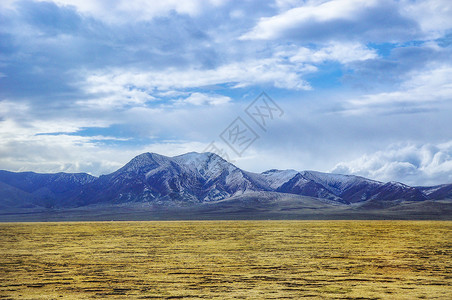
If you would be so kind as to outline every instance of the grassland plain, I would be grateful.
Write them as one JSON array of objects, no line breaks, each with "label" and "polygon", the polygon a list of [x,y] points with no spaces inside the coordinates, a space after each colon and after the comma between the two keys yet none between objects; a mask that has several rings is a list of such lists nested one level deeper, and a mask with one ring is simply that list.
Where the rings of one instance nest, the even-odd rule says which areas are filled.
[{"label": "grassland plain", "polygon": [[452,221],[177,221],[173,222],[90,222],[56,223],[0,223],[0,299],[62,299],[108,298],[167,299],[175,298],[238,299],[297,299],[302,297],[344,299],[452,299]]}]

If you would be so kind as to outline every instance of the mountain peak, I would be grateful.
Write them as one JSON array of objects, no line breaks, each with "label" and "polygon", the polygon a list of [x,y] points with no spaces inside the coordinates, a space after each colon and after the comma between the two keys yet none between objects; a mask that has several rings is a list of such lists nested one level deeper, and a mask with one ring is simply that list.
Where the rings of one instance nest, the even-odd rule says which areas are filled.
[{"label": "mountain peak", "polygon": [[398,187],[401,188],[411,188],[411,187],[402,183],[395,181],[391,181],[385,184],[385,185]]},{"label": "mountain peak", "polygon": [[136,156],[124,166],[114,173],[130,172],[135,173],[143,172],[143,170],[148,170],[154,168],[159,165],[163,165],[167,162],[169,158],[165,156],[159,154],[146,152]]},{"label": "mountain peak", "polygon": [[209,152],[197,153],[199,152],[190,152],[188,153],[176,156],[171,159],[173,159],[179,163],[186,165],[192,165],[219,164],[224,166],[227,165],[232,165],[232,164],[228,162],[221,157],[216,154]]},{"label": "mountain peak", "polygon": [[281,186],[285,183],[287,182],[299,173],[299,172],[296,171],[291,169],[287,170],[283,170],[271,169],[261,173],[261,176],[263,176],[265,180],[270,186],[272,188],[276,189]]},{"label": "mountain peak", "polygon": [[234,165],[228,162],[216,154],[208,152],[201,153],[195,152],[188,153],[173,157],[172,160],[179,164],[184,166],[189,169],[193,171],[198,172],[203,176],[215,177],[220,175],[224,171],[231,172],[237,169]]},{"label": "mountain peak", "polygon": [[136,156],[116,172],[96,178],[86,174],[59,173],[55,174],[19,173],[0,171],[0,207],[3,196],[3,202],[25,196],[30,205],[60,207],[80,206],[105,203],[127,203],[138,202],[153,205],[178,205],[182,203],[188,204],[221,201],[258,192],[263,196],[272,194],[281,199],[287,199],[288,195],[319,198],[337,204],[362,203],[380,201],[419,201],[435,199],[452,199],[452,185],[427,188],[419,187],[412,187],[396,182],[383,183],[357,176],[325,173],[313,171],[280,170],[272,169],[259,174],[244,171],[215,154],[207,152],[203,153],[191,152],[173,157],[147,152]]},{"label": "mountain peak", "polygon": [[176,156],[172,157],[174,158],[178,158],[184,160],[190,161],[190,160],[214,158],[215,159],[219,159],[223,160],[221,157],[214,153],[208,152],[201,152],[203,153],[195,152],[190,152]]}]

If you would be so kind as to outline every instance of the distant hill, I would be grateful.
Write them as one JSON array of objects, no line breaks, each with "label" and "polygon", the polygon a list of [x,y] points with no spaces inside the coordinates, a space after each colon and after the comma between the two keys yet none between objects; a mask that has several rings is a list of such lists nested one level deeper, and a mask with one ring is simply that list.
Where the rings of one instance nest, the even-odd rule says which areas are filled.
[{"label": "distant hill", "polygon": [[96,177],[83,173],[72,174],[68,173],[44,174],[29,172],[18,173],[5,171],[0,171],[0,219],[4,219],[8,215],[46,213],[64,214],[64,210],[77,211],[85,210],[90,212],[104,209],[114,216],[118,214],[139,215],[145,212],[155,211],[157,216],[163,209],[177,216],[182,212],[189,213],[194,211],[194,216],[213,216],[228,218],[232,216],[250,218],[272,212],[271,216],[290,217],[303,216],[309,217],[309,209],[318,209],[311,216],[322,216],[317,213],[322,211],[327,215],[347,215],[379,210],[384,214],[390,211],[397,216],[395,207],[416,207],[414,214],[433,211],[442,218],[449,218],[449,201],[452,197],[452,184],[430,187],[412,187],[396,182],[384,183],[357,176],[333,174],[310,171],[280,170],[270,170],[259,174],[245,171],[211,153],[197,153],[193,152],[173,157],[169,157],[153,153],[145,153],[137,156],[120,169],[110,174]]}]

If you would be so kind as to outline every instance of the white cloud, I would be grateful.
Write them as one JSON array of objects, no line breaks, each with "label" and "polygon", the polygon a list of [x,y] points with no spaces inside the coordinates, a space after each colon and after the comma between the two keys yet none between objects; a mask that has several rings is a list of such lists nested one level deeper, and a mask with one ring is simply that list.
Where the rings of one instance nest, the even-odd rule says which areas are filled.
[{"label": "white cloud", "polygon": [[307,1],[303,0],[275,0],[275,6],[281,11],[286,11],[286,10],[301,6]]},{"label": "white cloud", "polygon": [[128,106],[141,106],[150,101],[155,100],[155,97],[151,96],[147,91],[135,86],[131,83],[123,85],[117,85],[104,80],[105,78],[94,76],[82,86],[83,90],[92,98],[85,100],[79,100],[74,103],[81,106],[99,109],[113,109]]},{"label": "white cloud", "polygon": [[234,10],[229,13],[231,14],[229,14],[232,19],[240,19],[245,17],[246,15],[244,11],[242,10],[236,9],[238,10]]},{"label": "white cloud", "polygon": [[433,185],[445,183],[452,183],[452,140],[446,143],[418,145],[413,144],[399,145],[393,145],[384,150],[364,155],[357,159],[351,161],[339,163],[331,172],[358,175],[382,181],[399,181],[413,185]]},{"label": "white cloud", "polygon": [[[53,0],[54,3],[61,6],[70,6],[74,7],[81,13],[109,22],[125,22],[149,20],[157,16],[166,15],[173,11],[179,14],[186,14],[192,16],[196,16],[202,12],[206,7],[216,7],[220,6],[225,2],[222,0],[187,0],[181,1],[175,0],[157,1],[135,0],[134,1],[120,0],[113,1],[107,0]],[[46,2],[50,0],[37,0]],[[8,0],[10,3],[14,1]]]},{"label": "white cloud", "polygon": [[4,0],[0,2],[0,7],[4,9],[14,9],[14,5],[17,0]]},{"label": "white cloud", "polygon": [[188,97],[184,99],[179,100],[180,103],[187,103],[195,105],[223,105],[230,102],[231,98],[226,96],[218,95],[209,95],[202,93],[196,92],[194,93],[193,93]]},{"label": "white cloud", "polygon": [[296,53],[289,59],[291,62],[295,62],[300,63],[300,62],[309,63],[321,63],[327,61],[336,61],[345,64],[355,61],[361,61],[369,59],[374,59],[378,57],[378,55],[374,49],[370,49],[362,44],[356,43],[339,43],[335,42],[328,45],[317,50],[310,49],[305,47],[300,47]]},{"label": "white cloud", "polygon": [[[13,171],[56,172],[86,172],[96,175],[104,174],[114,171],[122,166],[136,155],[149,151],[169,155],[175,155],[197,150],[201,151],[206,145],[199,143],[187,141],[162,141],[147,145],[128,147],[109,146],[106,142],[115,141],[125,141],[129,139],[110,136],[97,135],[93,136],[82,136],[76,135],[76,131],[85,126],[97,126],[106,125],[101,121],[89,120],[85,122],[81,120],[50,120],[46,121],[30,120],[28,124],[20,123],[10,119],[0,121],[0,163],[1,169]],[[43,134],[41,133],[72,132],[75,134]]]},{"label": "white cloud", "polygon": [[188,96],[190,93],[182,91],[169,90],[167,91],[159,91],[154,94],[158,97],[165,97],[174,98],[184,96]]},{"label": "white cloud", "polygon": [[[236,62],[224,65],[214,69],[202,70],[193,68],[186,70],[171,69],[156,71],[147,71],[124,69],[113,69],[103,70],[87,73],[83,82],[76,84],[82,87],[87,95],[92,96],[91,100],[77,101],[79,105],[110,107],[108,106],[135,104],[139,105],[151,100],[163,92],[179,92],[184,89],[224,84],[228,84],[233,88],[246,87],[252,85],[268,84],[275,87],[296,90],[305,90],[310,89],[309,84],[303,80],[302,75],[318,70],[313,66],[305,64],[291,63],[281,58],[274,57],[260,60],[250,60],[243,62]],[[216,102],[225,102],[225,98],[217,98]],[[199,99],[192,98],[193,104],[199,103]]]},{"label": "white cloud", "polygon": [[[452,102],[452,72],[446,39],[439,45],[415,42],[420,39],[439,37],[450,29],[450,1],[278,0],[263,5],[260,1],[229,2],[192,0],[184,1],[112,1],[54,0],[59,6],[70,5],[75,9],[57,9],[50,5],[40,5],[27,1],[15,4],[20,11],[8,11],[14,1],[5,0],[0,3],[5,21],[2,60],[0,74],[8,101],[0,101],[0,169],[47,171],[88,171],[96,174],[110,172],[141,152],[150,151],[171,155],[192,151],[202,151],[205,146],[192,141],[208,142],[216,138],[246,106],[243,101],[251,100],[264,88],[285,111],[281,124],[277,123],[237,161],[247,170],[262,171],[266,168],[287,168],[327,170],[342,160],[345,172],[360,171],[370,176],[415,182],[416,174],[435,183],[444,181],[436,173],[448,179],[448,151],[442,151],[420,172],[417,164],[402,158],[388,159],[381,164],[370,153],[361,171],[361,160],[353,165],[347,162],[395,141],[415,141],[425,144],[452,139],[449,131]],[[370,93],[354,88],[370,77],[377,80]],[[414,115],[389,113],[412,107],[422,113]],[[248,93],[236,102],[221,94],[238,96],[239,92]],[[311,88],[306,78],[311,78],[318,90],[305,92]],[[132,138],[126,143],[114,143],[125,136]],[[75,136],[86,127],[83,133],[97,136]],[[380,56],[368,43],[385,53]],[[379,49],[379,42],[390,44]],[[347,67],[339,66],[326,62],[337,62]],[[319,71],[318,76],[306,76]]]},{"label": "white cloud", "polygon": [[[234,62],[220,66],[215,69],[202,70],[197,68],[185,69],[178,69],[172,68],[160,71],[143,71],[136,69],[116,69],[100,70],[85,74],[85,80],[77,85],[82,87],[89,99],[79,100],[75,104],[93,108],[108,109],[129,106],[140,106],[159,97],[174,97],[188,95],[183,89],[196,88],[221,84],[227,84],[233,88],[240,88],[255,85],[271,85],[275,87],[296,90],[310,90],[310,85],[303,79],[304,75],[317,71],[317,67],[313,65],[331,60],[345,64],[355,61],[371,59],[377,57],[375,50],[366,47],[358,43],[332,43],[315,50],[303,47],[287,50],[283,49],[271,57],[263,59],[251,59],[241,62]],[[193,93],[182,102],[198,105],[204,104],[217,105],[230,101],[229,97],[209,96],[199,93]]]},{"label": "white cloud", "polygon": [[[207,146],[199,143],[183,141],[170,141],[129,148],[119,147],[112,146],[112,147],[107,146],[102,142],[111,139],[117,140],[117,138],[98,136],[90,137],[86,137],[67,135],[40,135],[5,140],[0,142],[0,164],[3,169],[14,171],[30,171],[47,173],[64,172],[87,172],[94,175],[98,175],[107,174],[116,170],[121,167],[136,155],[146,152],[154,152],[166,155],[176,155],[186,153],[198,149],[203,149]],[[22,149],[19,153],[13,149]]]},{"label": "white cloud", "polygon": [[[35,133],[49,131],[53,132],[61,130],[69,131],[76,130],[67,124],[59,128],[54,126],[47,128],[46,124],[35,123],[34,126],[25,126],[11,120],[2,121],[0,128],[7,126],[8,130],[0,130],[0,164],[3,169],[18,171],[55,172],[68,171],[75,172],[84,171],[93,172],[93,168],[89,166],[92,163],[97,164],[101,164],[103,169],[110,169],[111,163],[106,156],[100,155],[104,150],[96,146],[94,139],[100,140],[117,139],[113,137],[105,137],[101,136],[93,137],[83,137],[64,134],[58,135],[38,135]],[[98,162],[94,161],[89,162],[89,159],[93,159],[95,156],[102,161]],[[15,149],[20,149],[20,151],[15,151]]]},{"label": "white cloud", "polygon": [[403,0],[400,5],[402,14],[403,14],[417,21],[423,31],[427,35],[426,38],[432,39],[441,37],[449,30],[452,28],[452,1],[448,0],[435,0],[421,1]]},{"label": "white cloud", "polygon": [[100,118],[101,117],[93,118],[91,115],[83,116],[75,112],[73,116],[59,112],[53,112],[50,110],[39,116],[35,115],[35,112],[30,104],[20,102],[0,101],[0,142],[17,141],[25,141],[31,139],[39,134],[58,133],[74,133],[85,127],[107,127],[112,124],[108,117]]},{"label": "white cloud", "polygon": [[273,39],[279,37],[286,31],[297,27],[306,22],[323,22],[340,19],[354,19],[362,9],[374,6],[379,1],[373,0],[368,0],[364,1],[360,0],[333,0],[328,2],[316,2],[310,3],[304,6],[292,8],[278,15],[261,18],[256,26],[249,32],[241,36],[241,39],[245,40],[264,39]]},{"label": "white cloud", "polygon": [[30,106],[24,103],[20,103],[14,102],[10,100],[2,100],[4,101],[0,101],[0,117],[7,117],[13,115],[16,117],[22,116],[26,114],[30,111]]},{"label": "white cloud", "polygon": [[346,113],[357,114],[372,112],[391,112],[401,104],[407,109],[411,106],[416,107],[423,107],[424,104],[428,106],[423,108],[432,108],[432,104],[447,101],[452,101],[452,83],[450,79],[452,78],[452,66],[446,65],[435,65],[425,70],[417,70],[411,73],[406,81],[401,84],[398,90],[390,92],[386,92],[366,95],[356,99],[349,100],[346,106]]}]

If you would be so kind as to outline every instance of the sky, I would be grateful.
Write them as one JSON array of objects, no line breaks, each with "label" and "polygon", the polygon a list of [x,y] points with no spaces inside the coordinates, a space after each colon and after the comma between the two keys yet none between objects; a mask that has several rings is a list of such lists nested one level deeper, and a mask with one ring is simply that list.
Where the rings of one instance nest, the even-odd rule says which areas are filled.
[{"label": "sky", "polygon": [[268,1],[184,0],[153,1],[137,0],[56,0],[52,1],[2,0],[0,4],[0,169],[15,171],[56,172],[86,172],[96,176],[113,172],[138,154],[152,152],[170,156],[191,152],[215,152],[244,170],[260,172],[270,169],[312,170],[358,175],[381,181],[397,181],[412,185],[434,185],[452,182],[452,0],[417,1],[413,0],[282,0]]}]

